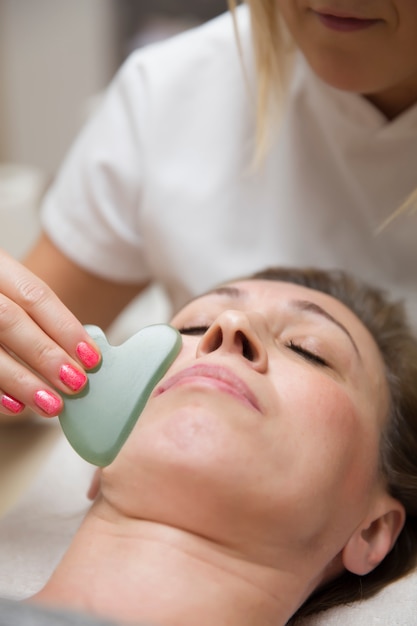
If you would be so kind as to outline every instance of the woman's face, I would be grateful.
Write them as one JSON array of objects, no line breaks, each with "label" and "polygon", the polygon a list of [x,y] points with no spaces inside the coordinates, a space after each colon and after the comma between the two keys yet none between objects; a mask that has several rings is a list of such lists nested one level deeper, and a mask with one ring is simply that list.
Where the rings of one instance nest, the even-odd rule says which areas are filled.
[{"label": "woman's face", "polygon": [[401,101],[407,106],[417,100],[417,2],[413,0],[271,0],[277,2],[279,9],[295,40],[313,69],[324,81],[337,88],[367,95],[377,104],[401,108]]},{"label": "woman's face", "polygon": [[174,317],[172,323],[183,335],[183,349],[152,395],[124,448],[111,466],[104,470],[103,493],[110,487],[112,500],[130,515],[160,520],[220,540],[253,541],[267,550],[285,538],[285,549],[322,544],[337,551],[365,515],[375,493],[379,490],[378,455],[380,434],[388,411],[388,393],[381,356],[370,334],[350,310],[328,295],[301,286],[265,280],[248,280],[226,285],[191,302]]}]

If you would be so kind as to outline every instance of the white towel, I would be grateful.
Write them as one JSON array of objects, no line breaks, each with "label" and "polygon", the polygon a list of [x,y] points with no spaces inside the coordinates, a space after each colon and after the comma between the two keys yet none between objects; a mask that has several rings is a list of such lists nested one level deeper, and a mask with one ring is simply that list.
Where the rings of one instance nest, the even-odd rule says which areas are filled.
[{"label": "white towel", "polygon": [[301,626],[417,626],[417,569],[410,574],[386,587],[375,596],[365,601],[355,603],[349,606],[340,606],[304,620]]},{"label": "white towel", "polygon": [[46,457],[32,482],[18,501],[5,515],[0,521],[0,598],[21,599],[29,597],[42,588],[64,553],[80,523],[90,503],[86,495],[94,469],[77,455],[62,434],[58,432],[54,444],[46,449]]}]

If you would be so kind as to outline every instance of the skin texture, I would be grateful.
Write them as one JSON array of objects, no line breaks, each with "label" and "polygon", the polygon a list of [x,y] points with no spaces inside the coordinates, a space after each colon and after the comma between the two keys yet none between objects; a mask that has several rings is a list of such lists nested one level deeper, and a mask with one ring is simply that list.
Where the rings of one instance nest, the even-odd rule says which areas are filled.
[{"label": "skin texture", "polygon": [[[363,94],[391,120],[417,101],[417,3],[413,0],[370,0],[365,2],[361,0],[276,0],[280,11],[297,45],[301,50],[312,68],[322,80],[334,87]],[[369,19],[375,19],[376,23],[368,28],[351,32],[345,32],[332,29],[323,24],[319,17],[320,14]]]},{"label": "skin texture", "polygon": [[[334,524],[329,508],[336,514],[349,499],[351,512],[357,510],[360,492],[368,494],[371,484],[376,480],[379,434],[386,412],[387,395],[380,358],[372,339],[347,309],[324,294],[314,293],[314,301],[324,305],[343,319],[347,318],[357,335],[356,342],[361,354],[359,358],[348,337],[337,325],[315,313],[299,312],[300,323],[294,323],[294,311],[279,311],[273,293],[289,300],[311,296],[310,290],[295,286],[270,284],[267,280],[247,284],[252,296],[248,303],[228,301],[229,296],[216,295],[195,301],[173,320],[174,326],[209,325],[218,314],[218,321],[201,339],[185,336],[184,348],[171,369],[173,375],[184,368],[208,364],[219,369],[219,377],[233,373],[249,388],[257,408],[222,387],[218,381],[191,373],[164,391],[164,384],[158,387],[148,406],[152,416],[151,422],[143,415],[137,426],[142,436],[131,440],[134,454],[146,452],[153,460],[163,444],[168,459],[172,453],[172,463],[182,462],[184,449],[190,452],[191,463],[197,463],[213,483],[213,491],[217,499],[220,485],[225,492],[225,500],[240,503],[247,500],[248,490],[252,497],[248,516],[265,502],[284,494],[289,499],[281,502],[283,508],[295,513],[288,518],[287,530],[295,529],[298,537],[301,530],[294,520],[317,516],[317,524],[305,529],[306,544],[328,532],[327,522]],[[300,340],[302,346],[315,351],[331,363],[330,368],[309,361],[285,344]],[[255,352],[253,361],[241,357],[240,332],[251,336]],[[171,416],[168,424],[161,425],[152,417],[159,406]],[[312,500],[300,501],[298,487],[306,482],[311,485]],[[315,484],[328,484],[323,503],[319,507]],[[225,411],[237,421],[219,422],[217,415]],[[286,415],[285,419],[276,419],[277,407]],[[341,519],[351,526],[352,520],[344,512]],[[287,471],[295,478],[290,487],[287,482]],[[271,529],[273,533],[276,521],[271,510]],[[185,465],[186,474],[193,474],[194,467]],[[301,437],[303,441],[303,454],[298,454]],[[258,466],[253,473],[252,463],[255,458]],[[339,491],[340,500],[329,495]],[[339,484],[346,479],[345,492]],[[263,528],[263,536],[268,537],[268,529]],[[222,344],[219,336],[227,334]],[[223,314],[224,307],[233,307]],[[213,466],[220,468],[213,475]],[[266,313],[259,314],[264,305]],[[265,460],[264,468],[258,458]],[[274,495],[268,491],[272,484]],[[210,528],[216,524],[212,518]],[[248,475],[241,475],[246,468]]]},{"label": "skin texture", "polygon": [[102,471],[100,493],[55,574],[33,601],[79,609],[124,620],[156,622],[164,626],[192,626],[197,610],[201,626],[223,623],[242,626],[284,624],[317,585],[347,568],[361,575],[370,571],[389,552],[405,520],[402,506],[387,494],[378,470],[379,437],[387,416],[388,400],[382,360],[370,334],[347,308],[327,295],[296,285],[261,280],[239,282],[193,301],[174,318],[173,324],[183,332],[183,349],[153,393],[133,431],[115,461]]}]

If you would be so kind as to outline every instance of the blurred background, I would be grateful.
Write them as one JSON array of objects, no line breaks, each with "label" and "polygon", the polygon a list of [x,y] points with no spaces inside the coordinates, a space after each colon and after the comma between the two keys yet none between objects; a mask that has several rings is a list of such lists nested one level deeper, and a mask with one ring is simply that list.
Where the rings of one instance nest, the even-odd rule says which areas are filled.
[{"label": "blurred background", "polygon": [[63,157],[72,139],[84,121],[95,96],[106,86],[116,70],[132,50],[151,41],[169,36],[211,18],[225,10],[227,0],[0,0],[0,161],[5,162],[21,162],[30,164],[52,174]]},{"label": "blurred background", "polygon": [[[127,56],[136,48],[169,37],[214,17],[226,10],[226,0],[0,0],[0,246],[18,259],[23,258],[35,241],[40,231],[38,215],[40,202],[73,140],[97,104],[103,91]],[[153,287],[127,308],[108,332],[109,340],[118,344],[145,324],[168,320],[171,312],[166,297],[158,287]]]}]

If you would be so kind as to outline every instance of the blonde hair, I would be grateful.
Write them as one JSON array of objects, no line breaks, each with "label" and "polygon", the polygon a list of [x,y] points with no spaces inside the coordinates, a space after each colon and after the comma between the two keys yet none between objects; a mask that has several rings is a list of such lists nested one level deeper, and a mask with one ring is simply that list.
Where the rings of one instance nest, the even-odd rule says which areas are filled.
[{"label": "blonde hair", "polygon": [[386,218],[378,228],[376,234],[378,234],[384,230],[398,217],[406,213],[410,215],[414,214],[417,210],[417,187],[394,212]]},{"label": "blonde hair", "polygon": [[[280,16],[275,0],[245,0],[250,9],[257,78],[256,130],[257,128],[255,162],[259,161],[260,157],[264,155],[267,148],[268,128],[271,121],[270,108],[275,104],[281,105],[285,95],[285,83],[289,74],[288,61],[290,48],[288,35]],[[240,0],[228,0],[229,8],[234,16]],[[237,22],[235,18],[235,27],[238,38]]]},{"label": "blonde hair", "polygon": [[[258,81],[256,115],[256,148],[254,160],[255,165],[261,162],[268,148],[267,142],[271,120],[270,110],[271,102],[281,104],[285,96],[285,84],[288,79],[290,64],[288,60],[291,49],[290,37],[281,19],[276,0],[243,0],[248,6],[251,14],[252,32]],[[406,197],[403,203],[388,216],[381,224],[377,230],[376,235],[384,230],[400,215],[417,213],[417,186],[413,192]],[[228,0],[229,9],[235,16],[235,10],[242,0]],[[235,19],[235,26],[238,38],[237,24]]]}]

